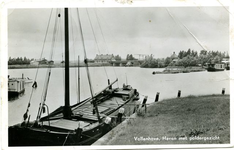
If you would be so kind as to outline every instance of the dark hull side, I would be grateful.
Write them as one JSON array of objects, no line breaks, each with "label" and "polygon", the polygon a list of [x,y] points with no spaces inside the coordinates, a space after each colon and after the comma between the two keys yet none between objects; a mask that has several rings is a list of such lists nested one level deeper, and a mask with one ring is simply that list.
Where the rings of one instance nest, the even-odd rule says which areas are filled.
[{"label": "dark hull side", "polygon": [[58,132],[50,132],[45,129],[41,128],[35,128],[31,127],[31,128],[22,127],[18,125],[13,126],[8,129],[9,133],[8,139],[9,141],[9,146],[57,146],[74,145],[78,145],[76,146],[83,145],[90,145],[106,133],[111,129],[104,124],[100,124],[100,125],[90,130],[85,131],[81,133],[77,132],[70,133]]},{"label": "dark hull side", "polygon": [[[73,131],[57,129],[48,128],[48,126],[43,127],[39,126],[35,127],[32,122],[28,124],[30,125],[23,125],[19,124],[12,126],[11,125],[8,129],[8,139],[9,143],[7,144],[11,147],[18,146],[59,146],[72,145],[76,146],[83,145],[91,145],[108,132],[117,126],[120,123],[116,123],[116,120],[113,120],[113,123],[109,124],[105,124],[104,122],[101,122],[96,125],[88,130],[83,131],[83,132],[76,130]],[[132,115],[135,111],[135,107],[131,107],[134,105],[128,105],[125,107],[129,107],[126,112],[127,116]],[[112,112],[112,116],[116,116],[118,111],[117,111],[113,113]],[[124,117],[122,121],[126,120],[125,119]],[[77,126],[78,128],[78,123]]]},{"label": "dark hull side", "polygon": [[17,96],[25,92],[25,89],[24,89],[20,91],[8,91],[8,96]]},{"label": "dark hull side", "polygon": [[20,96],[24,94],[25,90],[21,90],[23,91],[17,92],[8,91],[8,101],[14,100],[18,98]]},{"label": "dark hull side", "polygon": [[224,69],[211,68],[207,68],[207,71],[211,72],[220,71],[224,71]]}]

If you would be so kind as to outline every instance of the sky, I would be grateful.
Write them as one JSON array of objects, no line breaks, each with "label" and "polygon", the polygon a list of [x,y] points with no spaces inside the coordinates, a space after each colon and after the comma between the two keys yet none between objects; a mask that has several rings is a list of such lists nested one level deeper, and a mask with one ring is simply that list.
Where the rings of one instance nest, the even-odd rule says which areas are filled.
[{"label": "sky", "polygon": [[[223,7],[142,7],[126,8],[122,7],[114,8],[78,8],[79,16],[81,21],[82,31],[84,39],[85,49],[88,58],[93,59],[98,54],[109,54],[120,55],[123,59],[128,54],[133,54],[134,57],[139,58],[139,54],[152,55],[156,58],[164,58],[172,55],[173,51],[178,54],[180,50],[186,50],[190,49],[199,52],[203,49],[225,52],[229,52],[229,12]],[[8,9],[8,57],[23,57],[39,59],[40,57],[44,57],[48,59],[59,60],[63,59],[64,44],[63,42],[64,34],[63,9],[35,8],[32,9],[28,8],[21,9]],[[78,20],[77,9],[74,8],[69,10],[70,52],[70,59],[76,59],[78,55],[84,57],[84,49],[82,45],[81,34]],[[52,40],[56,16],[58,20],[57,26],[58,26],[54,45],[52,48]],[[52,15],[45,42],[44,41],[51,11]],[[51,55],[51,49],[53,49],[53,55]],[[58,16],[57,10],[61,16]]]}]

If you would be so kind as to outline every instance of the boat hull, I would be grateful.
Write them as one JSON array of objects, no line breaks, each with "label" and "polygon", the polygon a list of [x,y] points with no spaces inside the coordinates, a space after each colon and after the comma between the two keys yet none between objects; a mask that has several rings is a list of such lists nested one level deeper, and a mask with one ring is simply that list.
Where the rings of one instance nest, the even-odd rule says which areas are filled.
[{"label": "boat hull", "polygon": [[[129,116],[130,116],[135,112],[139,105],[138,96],[140,95],[133,89],[128,90],[127,94],[132,93],[133,95],[128,99],[124,100],[121,98],[125,95],[121,95],[125,92],[125,90],[121,90],[115,93],[113,97],[108,97],[108,99],[104,101],[100,101],[97,106],[100,111],[100,115],[102,115],[101,120],[97,120],[95,113],[93,117],[89,112],[89,116],[84,115],[80,117],[75,114],[88,109],[86,108],[92,108],[90,103],[88,102],[85,104],[81,102],[78,106],[76,105],[72,106],[73,112],[73,119],[66,119],[61,117],[62,108],[60,108],[51,113],[56,115],[43,118],[37,123],[33,122],[26,122],[9,127],[8,130],[9,135],[8,138],[9,142],[9,146],[53,146],[76,145],[90,145],[96,141],[101,137],[121,123],[117,120],[120,107],[121,108],[124,108],[126,117],[122,118],[122,122]],[[108,109],[103,106],[112,107],[109,105],[115,106],[115,109]],[[112,122],[106,123],[106,118],[110,117]],[[87,110],[90,112],[92,110]]]},{"label": "boat hull", "polygon": [[8,91],[8,96],[17,96],[25,92],[25,89],[24,89],[20,91]]},{"label": "boat hull", "polygon": [[55,146],[76,145],[90,145],[93,143],[107,132],[108,132],[107,127],[103,124],[101,124],[89,130],[82,132],[53,132],[46,130],[48,129],[37,127],[33,127],[27,128],[29,127],[22,127],[21,124],[10,127],[8,133],[9,131],[9,146]]},{"label": "boat hull", "polygon": [[16,79],[9,78],[8,83],[8,97],[11,97],[9,98],[19,96],[21,94],[25,92],[25,81],[20,80]]},{"label": "boat hull", "polygon": [[220,71],[224,71],[224,69],[211,68],[207,68],[207,71],[212,72]]},{"label": "boat hull", "polygon": [[208,64],[207,71],[212,72],[220,71],[224,71],[225,69],[225,65],[223,64]]}]

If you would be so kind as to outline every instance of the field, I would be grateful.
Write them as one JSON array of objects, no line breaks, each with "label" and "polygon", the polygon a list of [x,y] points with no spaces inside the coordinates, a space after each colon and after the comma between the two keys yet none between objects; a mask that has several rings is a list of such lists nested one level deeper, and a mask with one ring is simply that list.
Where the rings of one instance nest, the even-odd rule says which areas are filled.
[{"label": "field", "polygon": [[126,127],[117,129],[115,129],[120,131],[115,131],[119,135],[115,135],[112,139],[104,144],[111,145],[132,145],[165,144],[230,144],[230,95],[210,95],[208,96],[197,96],[199,97],[192,96],[181,98],[170,99],[161,101],[148,106],[147,113],[144,113],[144,109],[141,111],[139,111],[137,117],[134,119],[129,120]]}]

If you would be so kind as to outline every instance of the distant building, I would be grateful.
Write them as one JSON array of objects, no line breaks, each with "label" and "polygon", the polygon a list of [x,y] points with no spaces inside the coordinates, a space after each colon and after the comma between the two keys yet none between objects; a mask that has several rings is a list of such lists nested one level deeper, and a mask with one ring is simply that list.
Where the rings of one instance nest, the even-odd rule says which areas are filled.
[{"label": "distant building", "polygon": [[54,65],[54,61],[52,60],[49,61],[44,58],[40,60],[37,60],[35,59],[30,62],[31,65],[43,65],[41,64],[50,65]]},{"label": "distant building", "polygon": [[48,61],[44,58],[38,61],[40,65],[41,64],[48,64]]},{"label": "distant building", "polygon": [[230,61],[229,57],[224,57],[226,58],[223,58],[221,62],[224,63],[229,63]]},{"label": "distant building", "polygon": [[179,60],[179,59],[177,55],[176,55],[174,51],[172,55],[171,54],[172,62],[175,63]]},{"label": "distant building", "polygon": [[132,61],[128,61],[126,65],[127,66],[133,66],[134,64],[134,62]]},{"label": "distant building", "polygon": [[104,55],[102,54],[98,55],[98,53],[94,59],[94,62],[97,63],[107,63],[111,61],[116,61],[114,55],[113,54],[111,55],[108,54]]},{"label": "distant building", "polygon": [[53,60],[49,60],[51,61],[48,61],[49,66],[50,65],[54,65],[54,61]]},{"label": "distant building", "polygon": [[30,65],[38,65],[40,63],[38,61],[34,60],[33,59],[30,63]]},{"label": "distant building", "polygon": [[224,63],[226,70],[229,70],[230,68],[230,58],[228,57],[224,57],[226,58],[223,58],[221,62]]},{"label": "distant building", "polygon": [[87,62],[89,63],[93,63],[96,62],[92,59],[87,59]]}]

